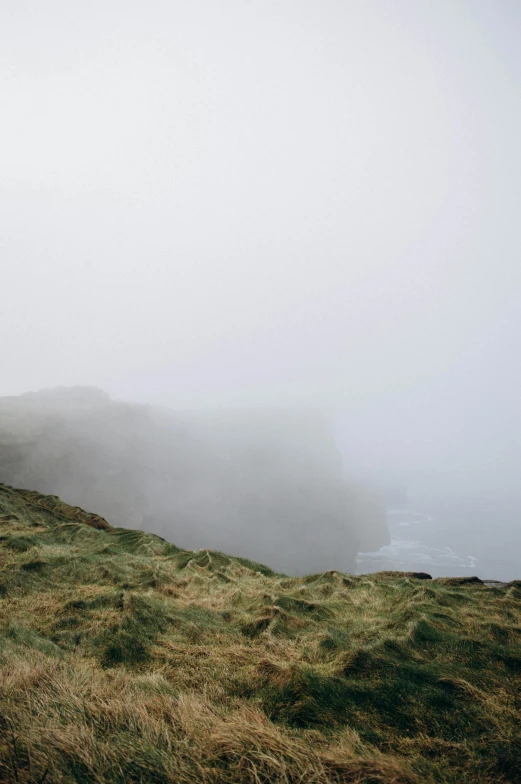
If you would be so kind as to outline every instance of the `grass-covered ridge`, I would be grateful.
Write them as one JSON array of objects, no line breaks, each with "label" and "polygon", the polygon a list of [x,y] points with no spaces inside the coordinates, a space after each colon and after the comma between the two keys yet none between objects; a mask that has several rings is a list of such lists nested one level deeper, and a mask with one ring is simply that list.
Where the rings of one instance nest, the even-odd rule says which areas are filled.
[{"label": "grass-covered ridge", "polygon": [[177,782],[276,784],[459,782],[521,782],[521,587],[515,583],[502,588],[389,574],[357,577],[331,572],[300,578],[285,577],[255,563],[209,551],[186,552],[151,534],[113,528],[100,518],[72,508],[56,499],[0,486],[0,782]]}]

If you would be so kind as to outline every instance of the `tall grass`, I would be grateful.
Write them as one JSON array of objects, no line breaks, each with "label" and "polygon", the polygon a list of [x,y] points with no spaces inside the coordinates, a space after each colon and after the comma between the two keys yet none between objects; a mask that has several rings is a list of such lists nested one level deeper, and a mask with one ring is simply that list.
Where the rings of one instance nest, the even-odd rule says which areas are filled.
[{"label": "tall grass", "polygon": [[502,588],[394,573],[357,577],[331,572],[300,578],[286,577],[254,563],[210,551],[185,552],[155,536],[111,527],[58,501],[0,486],[0,782],[195,782],[206,784],[386,783],[445,782],[449,784],[521,782],[521,589],[518,583]]}]

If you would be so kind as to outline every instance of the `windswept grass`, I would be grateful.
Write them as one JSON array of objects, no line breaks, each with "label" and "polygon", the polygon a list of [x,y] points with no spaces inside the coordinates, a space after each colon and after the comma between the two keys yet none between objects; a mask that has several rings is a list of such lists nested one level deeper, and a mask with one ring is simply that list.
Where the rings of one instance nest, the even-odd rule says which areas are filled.
[{"label": "windswept grass", "polygon": [[107,522],[48,497],[0,486],[0,782],[157,782],[217,784],[336,784],[521,783],[521,586],[489,587],[479,582],[425,579],[425,575],[387,573],[357,577],[331,572],[300,578],[286,577],[256,563],[210,551],[186,552],[150,533],[112,528]]}]

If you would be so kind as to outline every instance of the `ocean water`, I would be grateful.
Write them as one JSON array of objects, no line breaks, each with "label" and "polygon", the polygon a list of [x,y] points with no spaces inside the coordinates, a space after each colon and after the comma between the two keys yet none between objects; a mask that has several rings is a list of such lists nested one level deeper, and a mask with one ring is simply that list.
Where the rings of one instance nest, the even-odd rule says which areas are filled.
[{"label": "ocean water", "polygon": [[482,579],[507,581],[521,578],[521,510],[509,508],[474,509],[471,505],[467,508],[441,509],[431,513],[406,509],[390,509],[387,515],[391,543],[374,552],[360,553],[357,559],[357,573],[361,574],[384,570],[417,571],[427,572],[434,577],[476,575]]}]

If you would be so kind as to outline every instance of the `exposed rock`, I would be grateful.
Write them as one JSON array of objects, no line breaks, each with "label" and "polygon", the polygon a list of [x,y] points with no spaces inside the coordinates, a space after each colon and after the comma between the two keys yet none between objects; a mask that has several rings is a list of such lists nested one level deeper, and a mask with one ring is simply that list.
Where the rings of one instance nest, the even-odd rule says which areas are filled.
[{"label": "exposed rock", "polygon": [[462,576],[460,577],[448,577],[436,578],[437,582],[443,583],[447,585],[477,584],[483,584],[483,581],[479,577],[475,576]]},{"label": "exposed rock", "polygon": [[422,580],[432,580],[432,576],[430,574],[423,572],[416,572],[398,571],[388,570],[375,573],[379,576],[386,576],[394,578],[402,577],[407,578],[412,578]]}]

